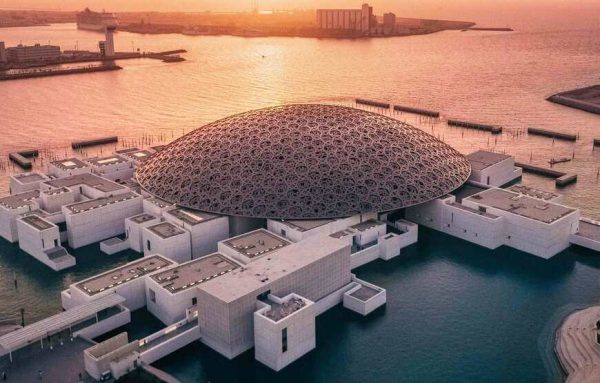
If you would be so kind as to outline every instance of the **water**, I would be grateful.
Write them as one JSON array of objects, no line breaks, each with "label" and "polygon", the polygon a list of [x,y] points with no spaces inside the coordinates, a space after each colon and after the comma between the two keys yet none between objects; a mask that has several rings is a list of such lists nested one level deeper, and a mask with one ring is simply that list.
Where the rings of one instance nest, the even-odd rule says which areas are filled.
[{"label": "water", "polygon": [[[465,153],[481,148],[507,152],[521,161],[544,165],[551,157],[576,157],[572,162],[554,166],[558,169],[579,173],[579,182],[564,189],[567,204],[580,207],[586,216],[600,218],[597,171],[600,166],[600,150],[592,151],[592,139],[600,136],[600,117],[547,102],[544,98],[559,91],[597,83],[600,52],[600,29],[583,29],[563,32],[469,33],[447,32],[427,36],[349,41],[286,38],[188,37],[175,35],[145,36],[119,33],[116,38],[118,50],[138,49],[152,51],[187,48],[187,62],[171,65],[152,60],[121,61],[122,71],[0,83],[0,178],[0,194],[7,191],[6,175],[18,170],[5,164],[8,151],[34,147],[44,149],[44,158],[35,163],[40,169],[49,159],[70,156],[70,140],[117,134],[126,145],[167,142],[207,122],[251,109],[292,102],[326,102],[350,105],[356,96],[441,111],[444,116],[505,126],[505,134],[498,136],[451,127],[427,118],[388,112],[391,116],[415,124]],[[424,230],[419,243],[393,262],[378,262],[359,269],[358,276],[388,289],[388,303],[385,310],[363,320],[340,308],[322,315],[317,322],[317,349],[277,376],[253,360],[252,352],[230,362],[201,345],[191,346],[157,364],[184,381],[346,381],[533,382],[562,379],[552,351],[552,332],[569,310],[600,301],[600,257],[582,250],[570,249],[547,262],[506,248],[493,252]],[[13,246],[0,241],[0,320],[19,318],[19,308],[24,307],[28,323],[60,311],[59,292],[73,282],[136,258],[135,253],[106,257],[93,246],[76,251],[78,265],[75,269],[56,274]],[[103,35],[76,30],[72,24],[44,27],[1,29],[0,36],[8,45],[50,41],[66,48],[94,49]],[[580,134],[580,140],[575,145],[522,134],[528,125]],[[526,174],[525,183],[553,191],[553,181]],[[82,153],[89,155],[114,149],[109,146]],[[19,288],[13,287],[16,274]]]}]

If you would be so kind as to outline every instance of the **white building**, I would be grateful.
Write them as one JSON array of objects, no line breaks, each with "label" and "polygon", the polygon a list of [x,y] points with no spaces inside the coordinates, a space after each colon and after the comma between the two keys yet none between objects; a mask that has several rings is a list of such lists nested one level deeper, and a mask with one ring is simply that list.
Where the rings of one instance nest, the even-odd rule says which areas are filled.
[{"label": "white building", "polygon": [[57,178],[62,178],[89,173],[91,173],[91,167],[84,162],[76,158],[69,158],[64,160],[52,161],[48,166],[48,174]]},{"label": "white building", "polygon": [[144,248],[144,254],[147,255],[158,253],[179,263],[183,263],[192,259],[191,244],[191,237],[189,232],[184,229],[169,222],[163,222],[161,223],[145,227],[141,229]]},{"label": "white building", "polygon": [[205,282],[230,272],[238,268],[238,264],[218,253],[214,253],[179,265],[146,277],[146,291],[147,309],[166,325],[170,325],[186,317],[186,311],[194,311],[197,304],[197,291],[196,287]]},{"label": "white building", "polygon": [[40,190],[40,183],[49,180],[49,177],[43,174],[35,172],[31,172],[29,173],[24,173],[10,176],[10,194],[17,194],[33,190]]},{"label": "white building", "polygon": [[472,171],[469,180],[480,184],[489,186],[500,187],[516,180],[522,176],[522,169],[515,166],[515,162],[513,157],[503,154],[486,151],[477,151],[466,156],[471,164]]},{"label": "white building", "polygon": [[36,215],[28,215],[17,220],[17,226],[19,241],[19,247],[26,252],[55,271],[59,271],[75,265],[76,261],[61,245],[60,235],[58,226]]},{"label": "white building", "polygon": [[190,233],[192,245],[192,259],[218,251],[216,243],[229,237],[229,217],[225,216],[221,216],[180,208],[177,208],[165,211],[163,215],[166,221],[170,222],[183,228]]},{"label": "white building", "polygon": [[26,192],[17,194],[2,198],[0,198],[0,235],[9,242],[14,243],[18,241],[17,220],[22,214],[34,211],[40,208],[39,204],[40,194],[39,190],[33,190]]},{"label": "white building", "polygon": [[72,284],[65,290],[61,294],[61,301],[63,309],[68,310],[72,308],[115,293],[123,297],[125,306],[132,311],[142,308],[146,305],[145,280],[144,276],[163,270],[168,267],[174,265],[174,262],[159,255],[155,255],[139,259],[103,273]]},{"label": "white building", "polygon": [[143,213],[132,217],[125,218],[125,232],[129,247],[133,250],[139,253],[144,253],[143,232],[143,228],[157,224],[161,222],[160,218],[147,213]]},{"label": "white building", "polygon": [[62,207],[68,230],[68,238],[69,246],[75,249],[87,245],[101,241],[125,233],[125,219],[138,214],[142,212],[142,203],[143,197],[133,192],[127,192],[107,197],[103,197],[67,205]]},{"label": "white building", "polygon": [[133,176],[134,170],[135,170],[133,162],[129,161],[129,160],[118,155],[111,155],[113,156],[89,158],[84,160],[91,168],[93,173],[115,182],[124,182],[130,180]]},{"label": "white building", "polygon": [[165,201],[155,197],[149,197],[144,199],[143,204],[143,209],[145,213],[153,215],[158,217],[162,217],[164,212],[173,208],[174,204]]},{"label": "white building", "polygon": [[407,219],[417,223],[492,249],[505,245],[544,258],[550,258],[568,247],[571,234],[577,233],[580,214],[579,210],[567,207],[503,189],[491,188],[463,198],[459,203],[456,196],[449,195],[424,204],[409,208],[406,212]]},{"label": "white building", "polygon": [[317,9],[316,18],[316,24],[318,29],[327,30],[339,30],[354,31],[364,33],[369,33],[371,28],[375,26],[372,7],[367,4],[363,4],[361,9]]},{"label": "white building", "polygon": [[18,46],[6,48],[6,55],[9,62],[23,63],[24,62],[42,61],[55,60],[59,59],[61,55],[61,51],[59,46],[45,45],[36,44],[32,46],[26,46],[19,44]]}]

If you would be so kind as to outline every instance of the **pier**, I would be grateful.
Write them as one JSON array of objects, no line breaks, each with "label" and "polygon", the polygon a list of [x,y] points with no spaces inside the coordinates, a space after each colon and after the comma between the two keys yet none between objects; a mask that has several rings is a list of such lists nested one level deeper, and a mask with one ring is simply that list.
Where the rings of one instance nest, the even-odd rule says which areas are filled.
[{"label": "pier", "polygon": [[552,131],[550,130],[530,127],[527,130],[529,135],[536,135],[543,136],[551,138],[569,141],[573,141],[573,142],[577,140],[577,135]]},{"label": "pier", "polygon": [[538,166],[522,163],[515,163],[515,166],[522,168],[524,172],[527,172],[555,179],[555,185],[558,187],[563,187],[568,185],[577,181],[577,174],[571,173],[566,173]]},{"label": "pier", "polygon": [[75,74],[89,73],[111,71],[123,69],[122,67],[115,65],[99,65],[97,66],[89,66],[77,68],[57,69],[38,69],[26,70],[22,72],[12,73],[4,73],[0,74],[0,81],[16,80],[34,78],[54,76],[62,75]]},{"label": "pier", "polygon": [[39,151],[36,149],[32,149],[30,150],[21,150],[23,151],[9,153],[9,159],[14,162],[19,166],[24,169],[32,169],[32,161],[29,159],[35,157],[39,156]]},{"label": "pier", "polygon": [[117,143],[118,141],[118,136],[111,136],[107,137],[104,137],[88,140],[75,141],[70,144],[73,149],[77,149],[87,147],[107,144],[112,143]]},{"label": "pier", "polygon": [[435,118],[439,118],[440,114],[440,112],[423,109],[404,106],[398,105],[394,105],[393,108],[396,111],[404,112],[422,115]]},{"label": "pier", "polygon": [[574,312],[566,318],[556,333],[556,339],[555,352],[559,360],[563,370],[568,374],[567,382],[572,383],[597,382],[600,375],[600,345],[597,340],[600,335],[598,327],[600,320],[600,306],[597,306]]},{"label": "pier", "polygon": [[390,104],[388,103],[381,102],[370,100],[357,98],[355,101],[358,104],[366,105],[371,106],[388,109],[390,108]]},{"label": "pier", "polygon": [[600,85],[596,85],[588,87],[562,92],[551,96],[546,100],[554,103],[573,108],[596,114],[600,114],[600,103],[599,99],[600,95]]},{"label": "pier", "polygon": [[502,133],[502,127],[494,125],[467,122],[463,121],[455,120],[448,120],[447,122],[449,126],[454,126],[486,131],[490,132],[493,134],[498,134]]}]

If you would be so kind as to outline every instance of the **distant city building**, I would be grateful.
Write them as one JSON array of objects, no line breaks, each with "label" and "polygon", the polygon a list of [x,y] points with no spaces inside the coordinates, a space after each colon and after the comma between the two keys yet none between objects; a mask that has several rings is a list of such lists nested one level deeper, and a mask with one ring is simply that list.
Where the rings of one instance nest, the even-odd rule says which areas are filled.
[{"label": "distant city building", "polygon": [[361,9],[317,9],[317,26],[319,29],[334,30],[340,30],[360,32],[367,34],[370,32],[371,27],[376,24],[373,14],[373,8],[366,3],[362,5]]},{"label": "distant city building", "polygon": [[390,34],[394,33],[396,24],[396,16],[395,14],[390,12],[383,15],[383,24],[384,34]]},{"label": "distant city building", "polygon": [[99,42],[99,46],[100,52],[102,57],[113,57],[115,52],[114,47],[114,33],[117,27],[107,26],[105,32],[105,40]]},{"label": "distant city building", "polygon": [[7,60],[13,62],[26,62],[39,61],[54,60],[60,58],[61,51],[59,46],[36,44],[32,46],[25,46],[20,44],[15,47],[5,48]]},{"label": "distant city building", "polygon": [[1,41],[0,42],[0,62],[4,63],[7,62],[7,56],[6,52],[5,43]]}]

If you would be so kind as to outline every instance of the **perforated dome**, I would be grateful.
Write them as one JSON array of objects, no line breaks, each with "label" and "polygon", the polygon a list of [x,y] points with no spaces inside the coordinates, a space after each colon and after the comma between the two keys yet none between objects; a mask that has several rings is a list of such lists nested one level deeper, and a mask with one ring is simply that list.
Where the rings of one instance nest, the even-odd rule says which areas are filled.
[{"label": "perforated dome", "polygon": [[394,119],[358,109],[327,105],[289,105],[247,112],[214,122],[197,129],[173,142],[140,166],[136,172],[137,180],[144,189],[153,195],[184,207],[217,214],[261,218],[292,219],[308,219],[345,217],[360,213],[390,211],[429,201],[460,187],[470,175],[470,165],[463,155],[427,133]]}]

